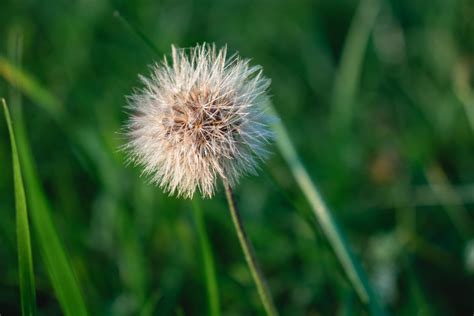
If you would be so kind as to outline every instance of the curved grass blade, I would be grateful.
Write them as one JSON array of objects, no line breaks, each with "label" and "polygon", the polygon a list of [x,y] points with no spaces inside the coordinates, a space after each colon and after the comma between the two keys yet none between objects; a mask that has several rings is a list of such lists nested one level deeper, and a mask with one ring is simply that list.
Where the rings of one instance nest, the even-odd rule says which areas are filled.
[{"label": "curved grass blade", "polygon": [[1,56],[0,57],[0,76],[1,76],[14,87],[19,87],[25,94],[44,108],[49,113],[55,117],[62,111],[61,105],[56,98],[43,88],[29,75],[25,71],[20,69],[7,59]]},{"label": "curved grass blade", "polygon": [[210,316],[220,316],[220,308],[218,287],[212,250],[207,233],[204,221],[203,214],[199,200],[195,197],[192,201],[193,205],[193,213],[196,224],[203,263],[206,281],[206,285],[208,297],[209,311]]},{"label": "curved grass blade", "polygon": [[24,179],[26,184],[28,201],[30,206],[32,222],[42,257],[56,295],[60,304],[62,310],[66,316],[84,316],[88,315],[86,307],[80,287],[59,236],[55,228],[50,207],[44,193],[37,175],[33,159],[23,124],[20,107],[15,107],[12,112],[16,126],[15,130],[17,137],[17,143],[20,158],[24,173]]},{"label": "curved grass blade", "polygon": [[[273,126],[276,136],[277,145],[282,155],[286,161],[296,181],[310,204],[313,211],[322,229],[354,288],[363,303],[368,304],[371,310],[373,315],[384,315],[386,314],[375,295],[373,290],[370,285],[366,276],[359,263],[352,253],[350,246],[343,235],[331,213],[315,185],[311,180],[296,151],[283,124],[278,120]],[[274,108],[270,104],[269,109],[273,113],[275,117],[279,117]]]},{"label": "curved grass blade", "polygon": [[12,158],[13,171],[16,212],[16,221],[17,239],[20,287],[22,315],[27,316],[34,316],[37,314],[36,309],[36,304],[35,283],[33,269],[33,263],[30,238],[30,233],[26,200],[22,177],[21,168],[16,145],[15,137],[9,112],[4,98],[2,102],[11,142]]}]

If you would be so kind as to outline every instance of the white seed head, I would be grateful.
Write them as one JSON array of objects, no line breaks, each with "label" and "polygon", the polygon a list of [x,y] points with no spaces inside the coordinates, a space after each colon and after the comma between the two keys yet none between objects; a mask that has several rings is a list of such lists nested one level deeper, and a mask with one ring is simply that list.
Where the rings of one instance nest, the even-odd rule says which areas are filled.
[{"label": "white seed head", "polygon": [[258,160],[266,156],[265,146],[272,137],[268,124],[271,118],[264,111],[270,80],[264,77],[260,66],[250,66],[248,59],[242,59],[235,55],[228,58],[226,47],[217,51],[214,45],[204,44],[188,49],[179,49],[172,46],[172,60],[171,65],[165,57],[162,63],[153,65],[150,77],[140,77],[145,86],[129,98],[131,114],[126,130],[129,141],[126,146],[131,161],[144,167],[143,173],[150,176],[151,181],[159,185],[170,194],[191,198],[197,188],[205,198],[214,195],[217,180],[220,176],[232,185],[236,183],[240,175],[255,172]]}]

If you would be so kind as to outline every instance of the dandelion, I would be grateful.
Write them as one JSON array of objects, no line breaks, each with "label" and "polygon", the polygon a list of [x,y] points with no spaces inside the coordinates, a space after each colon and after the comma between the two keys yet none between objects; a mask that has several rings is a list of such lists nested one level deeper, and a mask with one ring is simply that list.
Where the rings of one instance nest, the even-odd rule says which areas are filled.
[{"label": "dandelion", "polygon": [[145,86],[130,97],[129,107],[132,113],[126,129],[129,141],[126,147],[130,153],[130,161],[143,166],[143,173],[167,192],[191,199],[197,189],[205,197],[212,197],[215,191],[217,179],[221,178],[225,189],[230,211],[242,249],[262,302],[268,315],[277,315],[269,290],[259,266],[252,246],[247,236],[231,188],[242,174],[252,173],[256,171],[258,161],[264,159],[267,153],[265,146],[272,137],[269,127],[271,117],[265,113],[264,106],[267,100],[266,92],[271,81],[264,77],[260,66],[250,66],[248,59],[242,59],[235,55],[228,58],[226,47],[217,51],[215,45],[202,44],[188,50],[172,47],[172,59],[171,65],[166,58],[161,64],[154,64],[150,78],[140,77]]},{"label": "dandelion", "polygon": [[145,87],[130,97],[129,107],[132,111],[127,130],[130,140],[127,146],[131,154],[131,160],[144,167],[143,172],[155,183],[171,194],[191,198],[197,189],[206,197],[211,197],[215,191],[217,178],[222,178],[231,185],[235,185],[240,175],[255,172],[258,161],[266,156],[265,144],[272,138],[268,127],[269,117],[264,111],[266,91],[271,81],[264,77],[260,66],[249,66],[249,60],[241,59],[236,54],[227,59],[226,47],[217,51],[214,45],[202,44],[188,50],[172,47],[172,65],[166,59],[161,63],[153,66],[150,78],[141,77]]}]

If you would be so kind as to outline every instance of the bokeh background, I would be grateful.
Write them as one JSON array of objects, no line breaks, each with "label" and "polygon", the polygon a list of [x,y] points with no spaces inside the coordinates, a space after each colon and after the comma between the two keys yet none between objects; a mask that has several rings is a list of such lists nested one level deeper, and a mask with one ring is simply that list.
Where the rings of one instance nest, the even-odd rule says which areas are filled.
[{"label": "bokeh background", "polygon": [[[302,159],[390,313],[400,315],[471,315],[474,311],[474,226],[474,2],[470,0],[399,0],[205,1],[3,0],[0,5],[0,92],[12,109],[22,104],[24,122],[41,183],[51,207],[54,222],[64,244],[92,315],[205,315],[208,311],[202,260],[196,227],[196,219],[191,202],[169,197],[140,177],[140,169],[125,165],[124,153],[118,149],[125,142],[119,131],[126,118],[124,97],[140,86],[138,74],[149,74],[148,66],[170,52],[171,43],[185,48],[203,42],[215,42],[263,66],[265,75],[272,79],[271,98]],[[359,300],[276,146],[271,147],[273,154],[257,176],[245,177],[235,191],[244,219],[281,315],[368,315],[367,307]],[[236,237],[221,188],[214,199],[201,202],[218,276],[219,293],[223,315],[261,315],[263,311]],[[0,315],[20,315],[20,308],[11,153],[6,124],[0,122]],[[39,315],[62,315],[40,254],[34,230],[31,233]],[[17,81],[10,68],[18,67],[29,80]]]}]

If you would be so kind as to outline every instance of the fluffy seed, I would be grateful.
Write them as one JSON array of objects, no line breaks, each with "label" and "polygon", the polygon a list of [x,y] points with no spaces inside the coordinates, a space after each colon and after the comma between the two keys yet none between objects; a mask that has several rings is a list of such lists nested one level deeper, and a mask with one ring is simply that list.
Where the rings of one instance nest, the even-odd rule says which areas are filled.
[{"label": "fluffy seed", "polygon": [[131,161],[142,166],[144,174],[149,175],[150,179],[171,194],[191,198],[197,188],[205,198],[214,195],[217,177],[221,177],[233,185],[242,174],[255,172],[258,160],[266,156],[265,144],[273,137],[268,127],[270,118],[263,110],[267,99],[266,91],[271,81],[262,76],[261,66],[249,66],[249,60],[241,59],[236,54],[227,59],[225,47],[217,51],[214,45],[202,44],[189,49],[177,49],[173,45],[171,65],[165,57],[163,63],[153,65],[150,77],[140,77],[145,86],[129,98],[129,107],[131,113],[126,129],[129,140],[126,146]]}]

